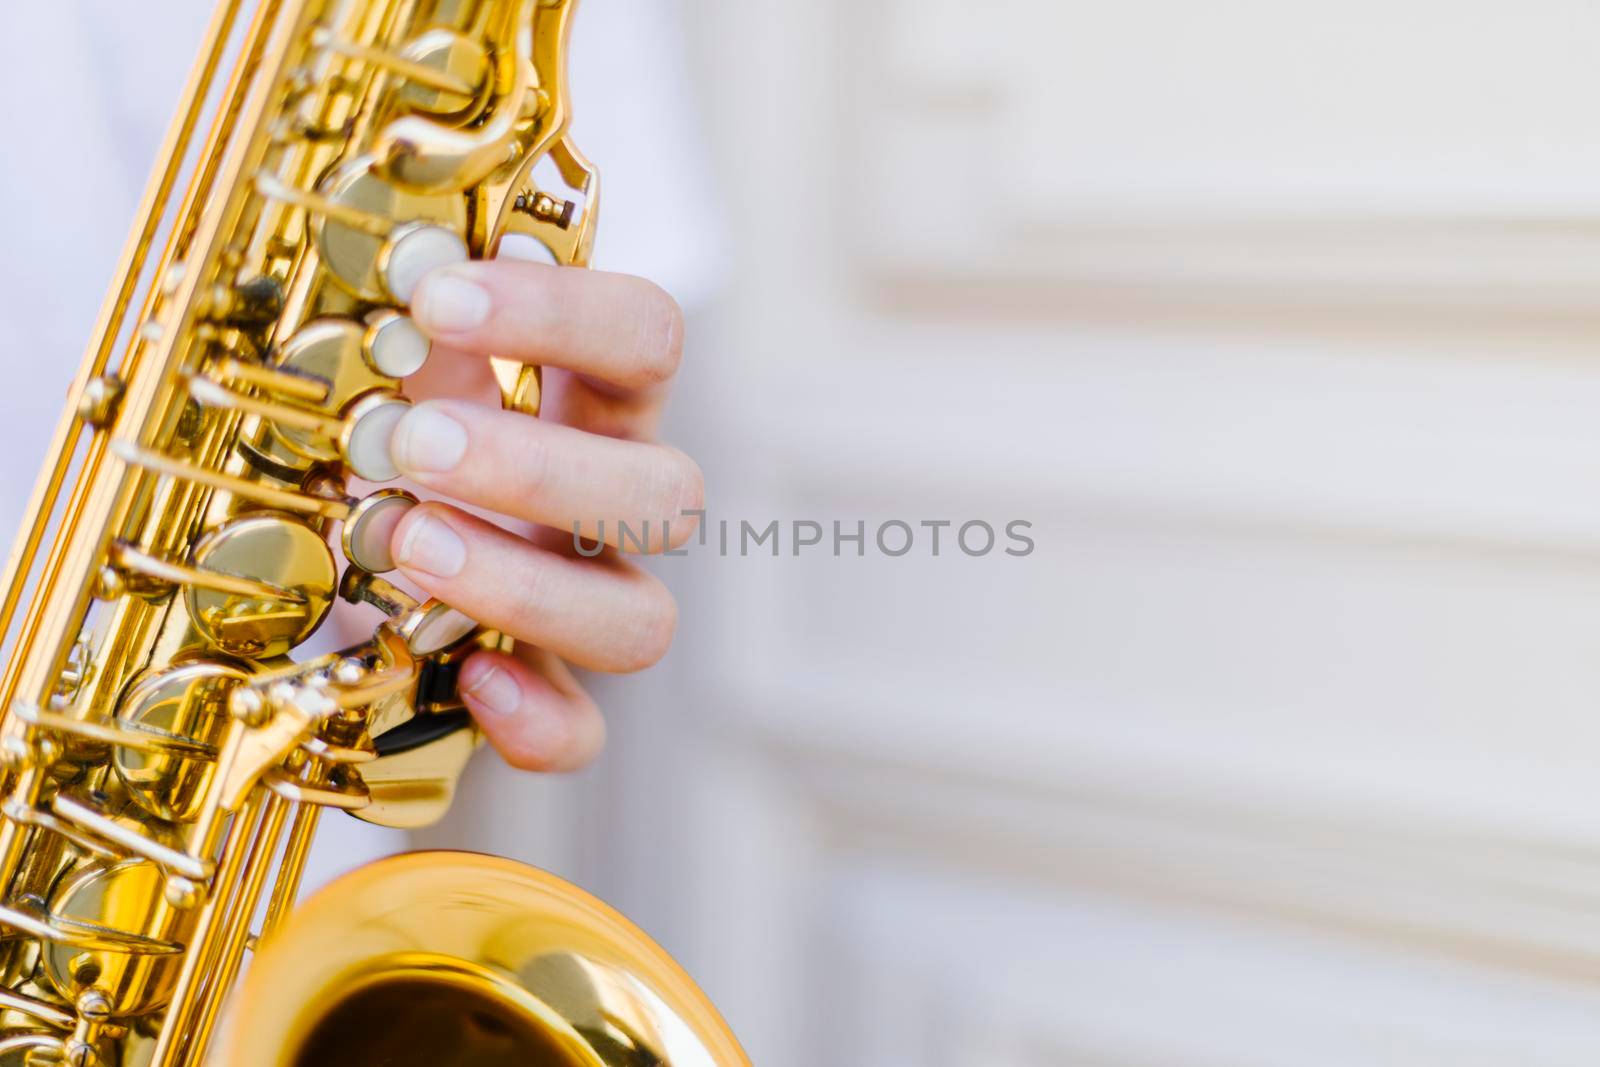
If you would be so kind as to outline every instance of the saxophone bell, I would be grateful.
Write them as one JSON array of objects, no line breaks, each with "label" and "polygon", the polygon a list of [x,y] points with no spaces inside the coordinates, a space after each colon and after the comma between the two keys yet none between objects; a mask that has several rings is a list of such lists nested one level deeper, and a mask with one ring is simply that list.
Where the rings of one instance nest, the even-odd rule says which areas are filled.
[{"label": "saxophone bell", "polygon": [[616,911],[548,874],[496,857],[462,853],[415,853],[379,861],[326,888],[306,903],[251,967],[233,1026],[216,1062],[234,1067],[317,1067],[332,1063],[384,1063],[398,1067],[467,1064],[501,1067],[630,1067],[663,1063],[679,1067],[724,1067],[746,1061],[708,1000],[666,953]]}]

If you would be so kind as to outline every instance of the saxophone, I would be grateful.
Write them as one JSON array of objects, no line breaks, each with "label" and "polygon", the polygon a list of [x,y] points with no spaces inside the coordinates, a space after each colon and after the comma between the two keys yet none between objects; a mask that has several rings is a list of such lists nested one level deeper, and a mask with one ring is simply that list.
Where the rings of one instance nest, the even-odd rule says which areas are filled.
[{"label": "saxophone", "polygon": [[[324,808],[398,828],[423,825],[443,813],[477,737],[455,690],[455,668],[472,649],[509,644],[443,603],[419,602],[381,576],[393,568],[388,535],[415,499],[401,489],[362,487],[395,479],[387,436],[407,405],[401,383],[429,358],[429,341],[405,314],[409,295],[430,268],[494,253],[509,234],[531,240],[557,264],[587,265],[598,215],[598,174],[570,140],[565,55],[576,0],[256,0],[224,0],[214,14],[8,566],[0,615],[6,650],[0,705],[0,1067],[375,1064],[747,1065],[737,1043],[706,998],[658,946],[606,906],[555,878],[496,857],[424,852],[378,861],[295,906],[309,845]],[[293,657],[341,598],[372,614],[371,638],[338,653]],[[539,369],[501,360],[493,366],[505,406],[537,414]]]}]

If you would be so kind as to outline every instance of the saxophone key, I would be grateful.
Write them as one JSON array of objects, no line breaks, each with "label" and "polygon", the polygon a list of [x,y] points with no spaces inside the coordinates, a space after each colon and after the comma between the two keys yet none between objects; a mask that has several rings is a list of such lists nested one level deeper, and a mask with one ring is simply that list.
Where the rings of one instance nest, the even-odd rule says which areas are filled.
[{"label": "saxophone key", "polygon": [[115,721],[118,733],[106,738],[114,743],[111,762],[115,773],[136,805],[162,819],[178,823],[192,822],[199,814],[229,718],[229,698],[248,678],[246,671],[229,663],[200,660],[157,671],[137,681],[121,701]]},{"label": "saxophone key", "polygon": [[[339,576],[332,552],[321,534],[289,514],[260,512],[241,516],[206,533],[192,551],[193,566],[198,570],[249,577],[274,592],[258,596],[250,589],[218,589],[191,583],[183,589],[192,624],[213,647],[230,655],[258,659],[282,655],[308,638],[321,624],[333,602]],[[292,597],[280,595],[276,590],[291,591]]]},{"label": "saxophone key", "polygon": [[265,171],[257,175],[254,186],[262,196],[300,208],[313,216],[324,265],[341,284],[363,299],[407,305],[418,283],[429,270],[467,260],[471,253],[462,234],[466,221],[465,201],[460,195],[419,193],[402,190],[374,174],[368,161],[358,159],[329,176],[315,192],[303,190]]},{"label": "saxophone key", "polygon": [[[79,1019],[126,1018],[164,1005],[175,984],[185,942],[192,930],[192,914],[173,909],[165,903],[163,874],[150,863],[138,859],[109,864],[93,863],[68,874],[51,894],[47,920],[54,929],[73,936],[70,941],[48,942],[41,959],[45,976],[60,996],[79,1007]],[[103,1004],[84,1003],[94,997],[102,998]],[[96,1009],[85,1015],[81,1007]]]},{"label": "saxophone key", "polygon": [[408,94],[408,101],[415,107],[438,113],[458,112],[472,105],[484,92],[488,79],[489,57],[481,44],[452,31],[441,29],[425,33],[406,45],[398,52],[391,52],[341,39],[323,26],[310,35],[313,47],[387,71],[400,77],[416,89],[432,92]]},{"label": "saxophone key", "polygon": [[358,477],[375,482],[389,481],[400,475],[389,454],[389,442],[396,425],[412,402],[392,390],[376,389],[357,397],[337,416],[236,391],[210,378],[192,374],[187,378],[190,396],[209,407],[232,410],[261,417],[281,431],[298,432],[334,441],[338,447],[335,453]]},{"label": "saxophone key", "polygon": [[377,262],[379,275],[387,292],[403,305],[408,305],[423,277],[436,269],[464,262],[470,258],[468,248],[463,238],[456,232],[443,226],[420,222],[408,224],[395,230],[381,248]]},{"label": "saxophone key", "polygon": [[396,565],[391,545],[393,534],[402,518],[419,502],[411,493],[396,489],[386,489],[373,494],[357,503],[344,523],[341,533],[341,546],[348,562],[361,571],[379,575],[393,570]]},{"label": "saxophone key", "polygon": [[475,635],[479,629],[477,621],[464,613],[438,600],[430,600],[397,622],[396,629],[414,655],[421,657],[436,655]]},{"label": "saxophone key", "polygon": [[463,235],[467,226],[467,199],[456,193],[426,193],[406,190],[373,172],[371,160],[358,158],[331,172],[318,186],[316,194],[291,191],[313,216],[313,230],[323,266],[344,288],[366,301],[407,306],[422,276],[430,270],[469,259],[469,250]]},{"label": "saxophone key", "polygon": [[301,189],[268,172],[261,172],[255,177],[256,192],[268,199],[289,205],[325,219],[332,220],[376,238],[384,238],[399,224],[395,218],[384,213],[317,193]]},{"label": "saxophone key", "polygon": [[359,477],[370,482],[386,482],[399,477],[400,472],[390,453],[390,441],[400,420],[411,407],[411,401],[396,393],[385,390],[377,390],[358,399],[348,408],[338,442],[345,464]]},{"label": "saxophone key", "polygon": [[431,341],[407,314],[391,309],[371,313],[367,320],[367,331],[363,338],[363,355],[368,366],[375,372],[387,378],[398,379],[407,378],[422,369],[431,353]]},{"label": "saxophone key", "polygon": [[[272,357],[273,368],[285,374],[328,383],[325,395],[312,403],[325,412],[336,415],[357,398],[376,389],[393,388],[396,380],[379,372],[367,354],[371,327],[349,318],[325,317],[304,324],[278,346]],[[337,443],[324,435],[287,425],[274,424],[273,435],[283,449],[311,462],[332,462],[339,458]]]}]

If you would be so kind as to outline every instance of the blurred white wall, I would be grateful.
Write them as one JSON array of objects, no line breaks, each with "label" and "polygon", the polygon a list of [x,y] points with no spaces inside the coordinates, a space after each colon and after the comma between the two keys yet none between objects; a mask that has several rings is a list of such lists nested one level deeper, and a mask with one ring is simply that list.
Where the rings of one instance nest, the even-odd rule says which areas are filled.
[{"label": "blurred white wall", "polygon": [[638,916],[704,980],[764,1067],[1271,1065],[1590,1063],[1600,1047],[1600,401],[1600,140],[1593,121],[1600,8],[1578,2],[1046,2],[690,0],[683,11],[713,169],[701,196],[726,211],[728,283],[696,320],[674,430],[709,472],[714,519],[1032,519],[1039,550],[1029,558],[715,558],[662,561],[684,602],[680,645],[657,672],[607,687],[614,746],[597,772],[547,797],[551,833],[521,840]]}]

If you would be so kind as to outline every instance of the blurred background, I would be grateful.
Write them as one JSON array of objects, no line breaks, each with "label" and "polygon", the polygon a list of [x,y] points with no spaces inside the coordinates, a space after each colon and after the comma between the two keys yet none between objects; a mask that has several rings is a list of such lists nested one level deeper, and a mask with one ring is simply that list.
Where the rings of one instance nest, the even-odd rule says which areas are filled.
[{"label": "blurred background", "polygon": [[[607,175],[600,265],[656,276],[690,309],[690,342],[671,432],[707,469],[712,521],[868,523],[867,556],[816,550],[722,557],[712,545],[657,566],[681,597],[681,634],[669,660],[643,676],[597,683],[612,723],[610,750],[592,771],[566,780],[518,777],[484,753],[445,827],[363,849],[452,842],[512,854],[568,876],[632,914],[708,988],[761,1067],[1188,1067],[1591,1064],[1600,1053],[1600,642],[1600,139],[1594,127],[1600,6],[1574,0],[1398,0],[1073,3],[933,0],[585,0],[576,43],[577,139]],[[111,87],[151,86],[151,106],[104,124],[114,170],[74,166],[60,179],[81,192],[95,272],[29,260],[59,232],[19,218],[6,289],[32,302],[14,353],[67,338],[64,384],[193,44],[177,43],[170,64],[89,50]],[[931,554],[921,521],[1031,521],[1031,556]],[[151,6],[83,0],[25,18],[77,18],[92,38],[151,41]],[[22,131],[87,154],[85,130],[56,110]],[[51,422],[56,400],[0,396],[13,428]],[[889,519],[919,528],[916,548],[890,559],[869,539]],[[20,501],[34,466],[18,461],[5,494]],[[361,852],[335,836],[322,852],[335,866]],[[206,4],[173,2],[172,24],[194,22]],[[0,77],[28,84],[27,55]],[[5,178],[23,196],[36,172]]]},{"label": "blurred background", "polygon": [[[582,141],[607,168],[616,213],[648,198],[661,173],[623,159],[630,141],[675,128],[706,169],[648,202],[681,243],[714,247],[710,268],[686,258],[691,341],[672,432],[707,468],[713,519],[1031,519],[1033,556],[800,556],[662,560],[683,604],[679,645],[661,669],[607,686],[612,751],[579,782],[525,784],[544,829],[498,828],[492,842],[564,870],[637,916],[704,982],[763,1067],[1137,1067],[1590,1063],[1600,1054],[1600,413],[1600,141],[1593,124],[1600,9],[1582,2],[1078,3],[879,0],[845,3],[585,0],[579,79],[637,31],[654,54],[681,52],[687,98],[632,79],[620,104],[579,103]],[[621,255],[636,221],[613,213],[604,242]],[[502,811],[509,782],[478,779],[484,811]],[[685,114],[606,125],[654,100]]]}]

